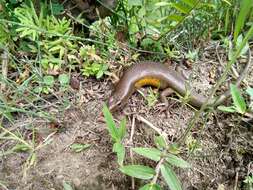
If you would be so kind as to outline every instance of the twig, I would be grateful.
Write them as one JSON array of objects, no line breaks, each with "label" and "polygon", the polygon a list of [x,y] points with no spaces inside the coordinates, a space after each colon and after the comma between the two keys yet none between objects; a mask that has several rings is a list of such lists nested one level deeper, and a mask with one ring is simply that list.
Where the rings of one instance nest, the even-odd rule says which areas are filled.
[{"label": "twig", "polygon": [[153,178],[151,183],[154,184],[156,184],[160,171],[161,164],[163,163],[164,159],[163,157],[162,160],[161,158],[155,169],[156,174]]},{"label": "twig", "polygon": [[154,130],[161,136],[165,139],[163,140],[167,140],[167,134],[165,133],[160,129],[156,127],[151,123],[141,116],[139,115],[137,115],[137,119],[140,121],[141,121]]},{"label": "twig", "polygon": [[[8,69],[8,59],[9,61],[8,56],[8,50],[6,49],[5,48],[4,53],[3,51],[1,58],[2,56],[2,73],[3,79],[7,79]],[[1,82],[0,88],[0,92],[3,93],[6,89],[6,84],[3,82]]]},{"label": "twig", "polygon": [[238,180],[238,171],[236,171],[235,179],[234,190],[237,190]]},{"label": "twig", "polygon": [[[133,137],[135,129],[135,116],[133,116],[132,124],[131,128],[131,132],[129,142],[130,146],[134,145],[133,144]],[[134,177],[131,177],[131,184],[132,190],[136,189],[135,188],[135,181]],[[131,148],[130,149],[130,155],[131,163],[134,164],[133,152]]]}]

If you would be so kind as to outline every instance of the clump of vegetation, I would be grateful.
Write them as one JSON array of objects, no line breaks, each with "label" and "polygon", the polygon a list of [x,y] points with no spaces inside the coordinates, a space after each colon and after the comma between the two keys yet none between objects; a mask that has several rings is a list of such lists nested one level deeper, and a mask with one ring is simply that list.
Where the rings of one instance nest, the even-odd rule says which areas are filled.
[{"label": "clump of vegetation", "polygon": [[[164,180],[170,188],[172,190],[178,190],[182,189],[181,184],[178,178],[173,170],[173,167],[190,168],[190,164],[181,158],[175,155],[175,150],[173,151],[166,141],[166,139],[162,136],[155,136],[154,141],[156,148],[136,147],[135,148],[131,147],[132,151],[148,159],[152,160],[156,163],[156,167],[152,168],[147,166],[135,164],[125,165],[125,161],[127,158],[125,147],[123,143],[123,140],[126,134],[126,119],[123,119],[120,123],[119,127],[117,127],[110,112],[106,106],[104,106],[103,111],[108,130],[113,142],[113,150],[117,155],[118,162],[120,171],[125,174],[138,179],[146,180],[146,184],[139,188],[142,190],[148,190],[152,189],[157,190],[162,189],[157,181],[160,174],[162,175]],[[147,182],[148,179],[151,182]]]}]

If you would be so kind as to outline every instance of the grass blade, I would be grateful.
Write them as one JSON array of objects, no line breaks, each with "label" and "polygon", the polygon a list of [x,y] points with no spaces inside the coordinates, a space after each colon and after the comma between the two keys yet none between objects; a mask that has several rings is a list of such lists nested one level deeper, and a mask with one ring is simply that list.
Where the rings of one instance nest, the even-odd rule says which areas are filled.
[{"label": "grass blade", "polygon": [[249,13],[252,6],[252,0],[242,0],[240,6],[240,11],[238,16],[236,20],[235,26],[234,37],[234,41],[236,42],[238,36],[245,23],[245,21],[247,17],[248,13]]},{"label": "grass blade", "polygon": [[235,108],[237,111],[238,112],[242,114],[244,114],[247,108],[246,105],[245,101],[241,94],[239,90],[236,86],[237,85],[231,84],[230,87],[230,89],[233,101]]},{"label": "grass blade", "polygon": [[107,127],[110,134],[114,142],[118,141],[119,140],[119,136],[118,131],[117,129],[111,113],[110,112],[107,106],[105,104],[103,107],[103,112],[106,122]]}]

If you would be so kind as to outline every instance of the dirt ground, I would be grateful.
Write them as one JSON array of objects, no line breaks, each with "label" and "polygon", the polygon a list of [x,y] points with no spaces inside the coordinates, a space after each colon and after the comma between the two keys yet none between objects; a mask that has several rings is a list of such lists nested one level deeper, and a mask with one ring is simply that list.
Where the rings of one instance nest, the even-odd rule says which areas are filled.
[{"label": "dirt ground", "polygon": [[[38,150],[36,165],[28,170],[25,177],[23,167],[28,155],[27,153],[18,153],[2,157],[0,161],[0,181],[4,181],[9,190],[62,190],[64,181],[69,183],[77,190],[114,190],[131,189],[131,178],[124,176],[117,168],[116,156],[112,152],[112,144],[104,123],[97,121],[104,101],[109,97],[113,87],[109,80],[99,81],[92,79],[82,80],[79,90],[71,90],[68,95],[61,95],[61,99],[67,98],[71,103],[62,113],[49,105],[48,112],[56,114],[61,122],[59,131],[53,135],[51,143]],[[216,111],[206,116],[205,122],[199,122],[192,131],[191,138],[197,140],[198,148],[192,153],[184,144],[181,156],[191,163],[192,168],[187,170],[176,169],[177,174],[181,180],[184,190],[232,190],[236,185],[239,189],[243,189],[243,181],[249,170],[250,163],[253,157],[253,127],[239,122],[238,115],[226,114]],[[126,138],[126,143],[129,139],[133,117],[140,115],[167,134],[170,142],[174,142],[185,130],[190,119],[194,113],[194,109],[170,99],[171,108],[164,113],[158,113],[160,100],[155,106],[149,108],[144,99],[138,92],[131,97],[127,106],[122,110],[114,114],[116,118],[122,118],[124,113],[128,113],[127,119],[128,134]],[[200,93],[207,94],[219,76],[223,67],[217,62],[215,51],[207,48],[201,59],[193,64],[191,83]],[[36,129],[39,139],[45,139],[53,130],[48,123],[40,119],[25,117],[19,114],[16,121],[13,125],[7,123],[5,127],[17,127],[20,132],[27,135],[27,126],[32,125]],[[136,120],[133,142],[135,147],[143,146],[150,147],[154,146],[153,139],[155,132],[145,124]],[[74,143],[88,143],[92,146],[79,153],[74,152],[69,146]],[[8,142],[0,145],[1,150],[6,150],[12,143]],[[252,71],[246,81],[249,85],[253,85]],[[136,163],[154,164],[137,157]],[[56,105],[59,99],[53,99],[51,103]],[[136,181],[137,188],[140,182]],[[214,77],[209,73],[214,72]]]}]

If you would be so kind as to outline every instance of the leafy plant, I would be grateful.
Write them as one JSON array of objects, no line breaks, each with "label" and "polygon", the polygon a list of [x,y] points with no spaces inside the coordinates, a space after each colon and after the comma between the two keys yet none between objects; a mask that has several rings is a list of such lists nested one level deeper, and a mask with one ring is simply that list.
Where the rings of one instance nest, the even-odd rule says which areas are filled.
[{"label": "leafy plant", "polygon": [[253,187],[253,177],[252,173],[248,175],[247,175],[244,180],[243,182],[245,183],[247,190],[251,190]]},{"label": "leafy plant", "polygon": [[0,129],[4,132],[2,133],[0,133],[0,140],[14,140],[16,143],[12,148],[0,154],[0,157],[17,152],[28,152],[29,154],[26,161],[24,165],[24,175],[26,175],[26,171],[30,168],[36,164],[37,156],[37,151],[43,147],[49,144],[52,140],[50,134],[47,138],[37,145],[36,146],[35,137],[35,131],[33,128],[32,139],[30,140],[25,140],[23,136],[20,133],[16,134],[6,129],[0,125]]},{"label": "leafy plant", "polygon": [[157,91],[156,93],[153,89],[152,91],[152,88],[149,88],[148,90],[148,94],[146,97],[140,90],[141,95],[144,97],[147,102],[147,105],[150,107],[154,106],[158,99],[158,95],[159,95]]},{"label": "leafy plant", "polygon": [[122,143],[122,141],[126,133],[126,119],[121,120],[119,128],[117,128],[112,116],[109,110],[105,104],[103,107],[103,112],[107,126],[107,128],[113,141],[113,152],[117,153],[118,163],[121,167],[122,166],[125,158],[125,148]]},{"label": "leafy plant", "polygon": [[96,50],[94,46],[90,46],[86,45],[88,46],[83,46],[80,50],[80,56],[83,60],[83,67],[81,70],[83,75],[88,77],[91,76],[96,76],[97,79],[101,78],[103,75],[108,73],[107,71],[108,67],[104,62],[102,58],[96,54]]},{"label": "leafy plant", "polygon": [[182,188],[179,180],[171,167],[190,168],[190,164],[179,157],[169,152],[170,148],[167,144],[163,137],[159,136],[160,137],[155,137],[155,143],[158,148],[148,148],[140,147],[132,148],[132,151],[146,158],[157,162],[157,165],[155,169],[151,168],[152,167],[136,164],[128,165],[124,165],[125,153],[125,148],[122,142],[123,137],[124,138],[126,131],[125,124],[126,126],[126,120],[124,119],[120,122],[120,126],[118,129],[115,124],[112,116],[106,105],[104,105],[103,110],[104,115],[107,126],[107,128],[114,143],[113,147],[113,151],[117,153],[117,155],[119,166],[119,170],[123,173],[132,177],[145,180],[151,180],[149,183],[140,188],[141,190],[152,189],[157,190],[161,189],[160,185],[156,183],[160,172],[168,186],[169,186],[171,190],[181,190]]},{"label": "leafy plant", "polygon": [[[241,94],[239,89],[233,84],[230,85],[230,91],[232,96],[233,104],[233,105],[228,107],[224,106],[219,106],[218,109],[225,112],[233,112],[231,113],[237,112],[241,114],[244,114],[247,110],[246,102],[245,101]],[[250,91],[249,89],[248,91]]]},{"label": "leafy plant", "polygon": [[90,144],[85,144],[75,143],[70,146],[70,147],[74,152],[78,153],[79,152],[83,152],[81,151],[85,150],[91,146]]}]

